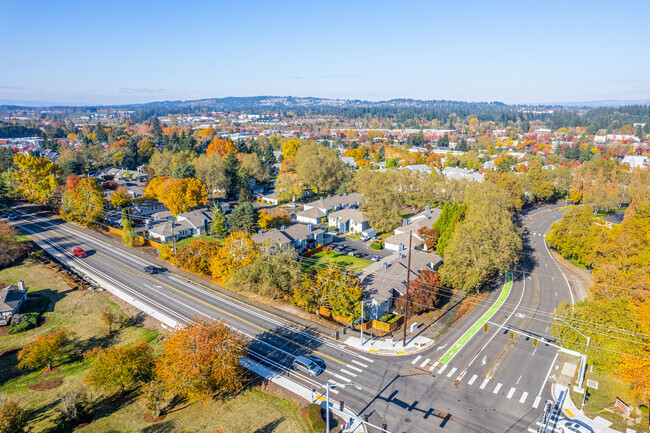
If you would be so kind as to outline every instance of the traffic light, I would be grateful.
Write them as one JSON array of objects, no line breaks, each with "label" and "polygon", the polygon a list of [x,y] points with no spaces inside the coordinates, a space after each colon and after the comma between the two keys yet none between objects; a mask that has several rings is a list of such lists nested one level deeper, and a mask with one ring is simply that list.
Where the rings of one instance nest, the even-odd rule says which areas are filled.
[{"label": "traffic light", "polygon": [[510,331],[509,334],[509,340],[514,340],[514,332]]},{"label": "traffic light", "polygon": [[533,347],[537,347],[538,341],[538,339],[534,338],[533,337],[532,343]]},{"label": "traffic light", "polygon": [[488,331],[488,323],[485,323],[483,327],[483,332],[487,333]]},{"label": "traffic light", "polygon": [[344,410],[344,401],[339,401],[339,411],[343,412]]}]

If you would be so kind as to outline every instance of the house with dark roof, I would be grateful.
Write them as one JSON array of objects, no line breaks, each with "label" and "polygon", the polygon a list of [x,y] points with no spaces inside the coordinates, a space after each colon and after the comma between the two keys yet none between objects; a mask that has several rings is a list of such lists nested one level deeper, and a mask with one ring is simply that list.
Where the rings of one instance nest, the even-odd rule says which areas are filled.
[{"label": "house with dark roof", "polygon": [[315,248],[318,244],[327,245],[333,241],[333,237],[327,233],[327,231],[321,227],[310,224],[295,223],[288,226],[284,226],[278,229],[273,229],[253,235],[252,240],[259,244],[269,241],[272,245],[276,245],[283,248],[293,248],[299,253]]},{"label": "house with dark roof", "polygon": [[[391,311],[393,307],[394,300],[401,296],[405,291],[408,263],[408,254],[396,252],[380,261],[373,263],[363,270],[359,276],[360,281],[364,287],[364,297],[367,301],[368,311],[371,319],[378,319]],[[436,269],[442,261],[439,255],[416,250],[412,250],[411,255],[410,280],[414,281],[418,278],[422,269]]]},{"label": "house with dark roof", "polygon": [[17,314],[27,298],[27,291],[23,280],[19,280],[18,285],[10,285],[0,290],[0,326],[8,325],[11,321],[12,317]]},{"label": "house with dark roof", "polygon": [[188,237],[205,235],[209,231],[209,227],[211,222],[211,211],[207,208],[201,208],[181,214],[175,217],[167,210],[158,212],[151,215],[151,219],[145,223],[150,237],[164,243],[174,239],[178,240]]}]

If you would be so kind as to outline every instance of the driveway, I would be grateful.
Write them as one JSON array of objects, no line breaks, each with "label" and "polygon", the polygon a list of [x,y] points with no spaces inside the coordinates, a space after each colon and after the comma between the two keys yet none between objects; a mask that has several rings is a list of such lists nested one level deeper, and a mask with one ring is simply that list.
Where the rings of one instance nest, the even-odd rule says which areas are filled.
[{"label": "driveway", "polygon": [[393,253],[393,251],[385,249],[378,251],[371,249],[370,246],[371,242],[369,241],[364,242],[339,235],[334,237],[333,243],[340,244],[338,245],[348,246],[354,250],[354,252],[361,252],[369,255],[370,257],[374,255],[378,255],[382,257],[386,257]]}]

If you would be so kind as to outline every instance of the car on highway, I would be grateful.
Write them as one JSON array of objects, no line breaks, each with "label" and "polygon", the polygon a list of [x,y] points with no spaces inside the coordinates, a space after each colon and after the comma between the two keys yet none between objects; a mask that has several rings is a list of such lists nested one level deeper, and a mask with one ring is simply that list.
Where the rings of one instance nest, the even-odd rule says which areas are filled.
[{"label": "car on highway", "polygon": [[149,265],[143,268],[146,273],[153,274],[157,274],[159,273],[159,269],[156,267]]},{"label": "car on highway", "polygon": [[556,425],[556,429],[561,433],[594,433],[593,429],[586,425],[576,420],[565,418],[563,418],[558,421]]},{"label": "car on highway", "polygon": [[313,360],[307,357],[301,356],[297,356],[293,362],[293,366],[295,370],[301,371],[312,376],[316,376],[324,370]]},{"label": "car on highway", "polygon": [[88,254],[87,253],[83,248],[79,247],[75,247],[73,250],[74,255],[78,257],[84,257]]}]

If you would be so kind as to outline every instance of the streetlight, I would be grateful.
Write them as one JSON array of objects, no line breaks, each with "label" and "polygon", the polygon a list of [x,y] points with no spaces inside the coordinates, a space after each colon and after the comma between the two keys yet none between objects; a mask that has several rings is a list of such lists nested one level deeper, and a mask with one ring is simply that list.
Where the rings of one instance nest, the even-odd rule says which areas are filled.
[{"label": "streetlight", "polygon": [[[583,385],[586,367],[586,361],[587,357],[586,352],[590,342],[590,337],[584,334],[573,326],[561,318],[555,317],[555,319],[560,321],[564,323],[585,338],[586,338],[585,354],[582,354],[582,364],[580,374],[579,385],[579,389],[584,391],[582,385]],[[584,406],[584,399],[583,404]]]},{"label": "streetlight", "polygon": [[363,389],[357,385],[353,382],[344,384],[336,383],[326,385],[326,432],[328,433],[330,432],[329,413],[330,400],[329,399],[329,393],[330,389],[334,389],[337,387],[343,388],[346,386],[351,385],[359,390]]}]

